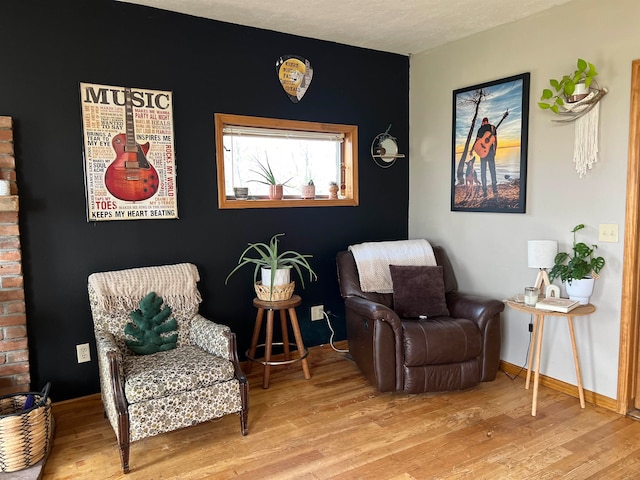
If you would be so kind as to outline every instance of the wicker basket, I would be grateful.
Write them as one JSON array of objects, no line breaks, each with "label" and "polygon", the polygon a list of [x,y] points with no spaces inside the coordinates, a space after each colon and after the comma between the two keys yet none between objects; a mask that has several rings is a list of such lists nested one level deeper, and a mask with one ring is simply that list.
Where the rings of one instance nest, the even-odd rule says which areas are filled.
[{"label": "wicker basket", "polygon": [[[49,382],[41,392],[31,392],[15,394],[0,397],[0,472],[12,472],[33,466],[45,457],[50,448],[52,436],[52,423],[51,402],[48,396],[50,385]],[[31,400],[34,404],[29,407]]]},{"label": "wicker basket", "polygon": [[287,300],[292,297],[295,285],[295,281],[284,285],[275,285],[272,287],[262,285],[262,282],[259,281],[254,284],[257,296],[260,300],[267,301],[274,301]]}]

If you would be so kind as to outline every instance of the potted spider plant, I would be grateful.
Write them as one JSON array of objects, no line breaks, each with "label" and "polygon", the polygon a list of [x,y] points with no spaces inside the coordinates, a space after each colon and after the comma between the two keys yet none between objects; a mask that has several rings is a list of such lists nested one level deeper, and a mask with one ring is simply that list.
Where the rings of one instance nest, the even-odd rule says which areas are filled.
[{"label": "potted spider plant", "polygon": [[[246,265],[254,265],[254,284],[258,297],[263,300],[284,300],[291,297],[295,283],[290,281],[290,273],[292,269],[296,271],[303,287],[305,287],[303,269],[309,276],[309,281],[312,281],[318,277],[307,260],[313,256],[309,254],[302,254],[293,250],[279,251],[279,238],[285,234],[273,234],[268,244],[263,242],[249,243],[247,248],[240,255],[238,263],[226,278],[225,285],[232,275]],[[258,281],[258,272],[261,272],[261,281]]]},{"label": "potted spider plant", "polygon": [[554,265],[549,274],[550,279],[560,278],[566,285],[567,292],[570,298],[574,300],[579,300],[581,304],[587,304],[593,291],[594,283],[599,273],[605,265],[605,259],[600,256],[593,256],[597,245],[590,246],[583,242],[576,242],[576,233],[585,228],[585,224],[579,224],[572,229],[573,239],[572,254],[565,252],[559,252],[554,259]]},{"label": "potted spider plant", "polygon": [[283,197],[283,188],[293,177],[290,178],[284,182],[278,182],[269,163],[268,158],[265,161],[266,165],[259,161],[257,161],[259,169],[250,171],[258,175],[261,179],[248,180],[251,182],[261,183],[269,186],[269,199],[281,200]]}]

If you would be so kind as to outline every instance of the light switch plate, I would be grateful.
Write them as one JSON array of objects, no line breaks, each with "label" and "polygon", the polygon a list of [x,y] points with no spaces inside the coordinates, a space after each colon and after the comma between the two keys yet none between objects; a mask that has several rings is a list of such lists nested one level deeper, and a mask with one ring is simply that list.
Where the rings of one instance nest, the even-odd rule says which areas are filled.
[{"label": "light switch plate", "polygon": [[599,242],[607,242],[616,243],[619,241],[618,236],[618,224],[599,224]]}]

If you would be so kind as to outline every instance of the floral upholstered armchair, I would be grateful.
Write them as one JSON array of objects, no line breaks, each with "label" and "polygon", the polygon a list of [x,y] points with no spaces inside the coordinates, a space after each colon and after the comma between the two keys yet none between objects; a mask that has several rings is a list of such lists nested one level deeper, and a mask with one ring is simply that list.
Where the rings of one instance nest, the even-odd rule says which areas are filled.
[{"label": "floral upholstered armchair", "polygon": [[[242,434],[247,435],[248,399],[248,384],[238,362],[235,336],[228,327],[209,321],[197,313],[201,298],[196,285],[200,277],[196,265],[184,263],[90,274],[88,281],[88,290],[95,331],[102,399],[107,417],[116,433],[119,445],[123,472],[128,473],[130,442],[203,422],[232,413],[239,414]],[[141,309],[141,300],[153,292],[163,301],[163,309],[169,307],[171,314],[168,320],[175,330],[159,334],[163,342],[170,337],[176,348],[162,347],[156,353],[136,354],[129,347],[138,341],[129,334],[133,325],[131,312]]]}]

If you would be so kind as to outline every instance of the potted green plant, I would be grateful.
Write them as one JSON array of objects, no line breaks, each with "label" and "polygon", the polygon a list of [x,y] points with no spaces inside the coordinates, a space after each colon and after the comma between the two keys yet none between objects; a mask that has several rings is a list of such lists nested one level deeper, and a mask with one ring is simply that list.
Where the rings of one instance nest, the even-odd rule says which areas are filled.
[{"label": "potted green plant", "polygon": [[[268,243],[249,243],[248,247],[241,253],[238,263],[226,278],[225,285],[233,274],[246,265],[254,265],[254,285],[268,287],[268,300],[274,299],[274,287],[281,285],[290,285],[290,272],[293,268],[297,273],[303,287],[305,286],[304,281],[303,270],[309,273],[309,281],[312,281],[318,277],[307,260],[313,256],[309,254],[302,254],[293,250],[279,251],[279,238],[285,234],[274,234]],[[258,282],[258,271],[261,271],[261,282]],[[291,285],[289,298],[293,292],[293,285]],[[259,293],[261,289],[257,287],[255,292]],[[275,298],[281,300],[287,298]]]},{"label": "potted green plant", "polygon": [[577,62],[577,69],[571,74],[566,74],[560,79],[550,79],[550,88],[544,88],[538,106],[544,110],[550,110],[557,114],[561,113],[560,108],[564,106],[566,102],[572,103],[583,98],[588,94],[594,79],[598,74],[595,66],[591,63],[579,58]]},{"label": "potted green plant", "polygon": [[592,292],[595,279],[605,265],[605,259],[600,256],[593,256],[597,245],[588,246],[584,242],[576,242],[576,233],[585,228],[585,224],[579,224],[572,229],[573,237],[572,255],[566,252],[559,252],[554,259],[554,265],[548,275],[552,281],[557,278],[566,283],[567,292],[572,299],[580,300],[580,303],[586,304]]},{"label": "potted green plant", "polygon": [[314,183],[312,179],[310,179],[306,184],[301,187],[301,198],[304,199],[314,199],[315,197],[315,187]]},{"label": "potted green plant", "polygon": [[259,170],[250,170],[261,178],[257,180],[248,180],[251,182],[261,183],[269,186],[269,198],[278,200],[283,198],[283,188],[293,177],[290,178],[284,182],[278,182],[274,174],[267,158],[266,157],[265,165],[261,162],[257,160]]},{"label": "potted green plant", "polygon": [[337,199],[338,197],[339,186],[338,186],[337,182],[333,181],[329,181],[329,191],[330,193],[329,198],[332,199]]}]

